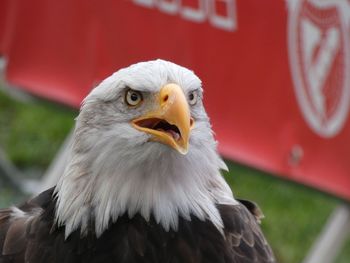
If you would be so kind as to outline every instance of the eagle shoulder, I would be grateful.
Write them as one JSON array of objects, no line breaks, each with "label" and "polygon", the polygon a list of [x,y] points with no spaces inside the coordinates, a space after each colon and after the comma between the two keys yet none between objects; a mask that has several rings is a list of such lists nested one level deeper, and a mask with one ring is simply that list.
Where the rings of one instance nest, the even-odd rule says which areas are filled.
[{"label": "eagle shoulder", "polygon": [[263,215],[260,209],[255,203],[245,200],[239,200],[239,205],[217,205],[224,223],[224,231],[226,242],[231,260],[230,262],[237,262],[251,263],[255,262],[264,263],[271,263],[276,262],[272,251],[260,228],[259,223]]},{"label": "eagle shoulder", "polygon": [[45,255],[35,255],[37,250],[32,248],[37,247],[37,240],[39,236],[46,235],[50,230],[52,226],[52,220],[45,219],[46,214],[50,212],[49,206],[52,202],[53,188],[42,193],[36,197],[30,200],[18,207],[13,207],[4,209],[0,209],[0,262],[33,262],[29,259],[34,256],[42,258]]}]

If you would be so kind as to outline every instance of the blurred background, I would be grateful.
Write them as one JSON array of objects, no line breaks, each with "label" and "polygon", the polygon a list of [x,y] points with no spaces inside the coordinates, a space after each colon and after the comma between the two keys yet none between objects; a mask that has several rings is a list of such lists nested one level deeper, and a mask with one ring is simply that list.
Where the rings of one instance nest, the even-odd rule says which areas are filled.
[{"label": "blurred background", "polygon": [[[350,199],[350,123],[348,115],[350,100],[349,66],[350,62],[349,36],[350,1],[323,0],[271,0],[267,1],[251,0],[135,0],[131,1],[107,0],[47,1],[1,0],[0,5],[0,64],[1,72],[0,95],[0,208],[22,202],[40,189],[53,185],[62,172],[65,153],[64,142],[73,128],[81,100],[101,80],[120,68],[136,62],[158,58],[170,60],[190,68],[202,79],[205,92],[205,104],[219,143],[219,148],[231,171],[224,174],[236,197],[256,201],[266,215],[262,227],[280,263],[294,263],[303,261],[333,212],[341,205],[346,208]],[[344,225],[345,243],[333,262],[350,263],[350,238],[349,224]]]}]

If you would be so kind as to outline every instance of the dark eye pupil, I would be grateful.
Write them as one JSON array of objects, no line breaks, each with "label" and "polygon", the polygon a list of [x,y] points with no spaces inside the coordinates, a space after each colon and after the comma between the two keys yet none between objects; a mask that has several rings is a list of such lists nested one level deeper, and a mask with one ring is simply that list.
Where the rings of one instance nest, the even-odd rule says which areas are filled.
[{"label": "dark eye pupil", "polygon": [[132,101],[137,101],[139,97],[138,96],[136,93],[132,93],[130,97]]},{"label": "dark eye pupil", "polygon": [[194,94],[192,93],[189,95],[189,99],[192,100],[194,99]]}]

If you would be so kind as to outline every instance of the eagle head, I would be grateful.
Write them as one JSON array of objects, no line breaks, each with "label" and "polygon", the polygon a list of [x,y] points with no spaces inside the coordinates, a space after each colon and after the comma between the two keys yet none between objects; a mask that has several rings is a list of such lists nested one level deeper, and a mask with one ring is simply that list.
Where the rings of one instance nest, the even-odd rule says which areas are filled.
[{"label": "eagle head", "polygon": [[162,59],[134,64],[118,71],[103,81],[84,99],[79,116],[77,117],[71,154],[68,165],[55,190],[57,201],[56,217],[58,224],[65,226],[66,236],[78,228],[84,236],[92,221],[97,236],[101,235],[110,224],[126,213],[132,218],[138,212],[148,221],[152,215],[166,230],[177,229],[179,215],[189,221],[192,214],[203,220],[211,220],[218,229],[222,229],[222,221],[215,204],[220,203],[235,203],[230,189],[220,174],[220,169],[228,169],[216,151],[216,144],[210,123],[202,102],[203,93],[200,79],[190,70]]}]

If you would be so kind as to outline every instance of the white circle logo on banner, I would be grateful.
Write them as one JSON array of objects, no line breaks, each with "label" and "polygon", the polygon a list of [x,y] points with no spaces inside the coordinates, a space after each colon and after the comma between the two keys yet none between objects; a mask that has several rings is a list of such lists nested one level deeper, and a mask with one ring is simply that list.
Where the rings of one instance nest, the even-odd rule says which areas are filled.
[{"label": "white circle logo on banner", "polygon": [[346,0],[337,2],[328,0],[317,1],[315,0],[288,0],[289,10],[288,32],[289,54],[289,58],[293,81],[297,100],[303,114],[304,118],[312,130],[322,137],[334,137],[340,132],[346,121],[349,109],[350,99],[349,74],[349,45],[348,38],[349,6]]}]

